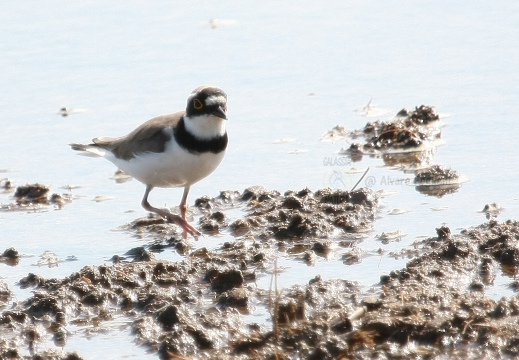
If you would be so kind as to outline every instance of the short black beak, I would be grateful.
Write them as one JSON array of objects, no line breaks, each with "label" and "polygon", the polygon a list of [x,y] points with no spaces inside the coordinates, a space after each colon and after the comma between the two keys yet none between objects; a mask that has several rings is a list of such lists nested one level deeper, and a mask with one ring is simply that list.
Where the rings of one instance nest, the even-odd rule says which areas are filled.
[{"label": "short black beak", "polygon": [[218,106],[212,113],[212,115],[216,116],[220,118],[228,120],[227,119],[226,113],[225,109],[220,106]]}]

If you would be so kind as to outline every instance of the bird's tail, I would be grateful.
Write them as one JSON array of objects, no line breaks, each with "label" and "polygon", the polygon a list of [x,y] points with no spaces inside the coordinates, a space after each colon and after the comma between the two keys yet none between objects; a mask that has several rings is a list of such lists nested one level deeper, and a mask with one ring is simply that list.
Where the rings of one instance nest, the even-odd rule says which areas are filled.
[{"label": "bird's tail", "polygon": [[73,149],[71,150],[79,151],[78,155],[80,155],[92,157],[102,157],[106,154],[106,150],[97,146],[97,145],[93,144],[86,145],[73,143],[68,145]]}]

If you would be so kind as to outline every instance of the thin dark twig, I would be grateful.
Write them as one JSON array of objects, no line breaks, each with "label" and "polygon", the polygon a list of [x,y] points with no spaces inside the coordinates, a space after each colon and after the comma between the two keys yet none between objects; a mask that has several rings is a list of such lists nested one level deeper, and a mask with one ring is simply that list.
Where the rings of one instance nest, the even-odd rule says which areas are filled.
[{"label": "thin dark twig", "polygon": [[351,192],[355,190],[355,189],[364,178],[370,169],[370,167],[368,167],[361,177],[357,182],[352,188],[350,191]]}]

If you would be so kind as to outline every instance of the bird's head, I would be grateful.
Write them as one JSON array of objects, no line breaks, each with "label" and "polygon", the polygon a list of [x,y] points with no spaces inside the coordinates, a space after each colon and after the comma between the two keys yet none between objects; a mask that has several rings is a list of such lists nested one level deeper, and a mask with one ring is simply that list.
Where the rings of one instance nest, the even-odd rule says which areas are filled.
[{"label": "bird's head", "polygon": [[188,98],[186,110],[186,115],[191,118],[198,116],[213,116],[227,120],[227,94],[221,89],[214,86],[200,86],[193,91]]},{"label": "bird's head", "polygon": [[190,133],[202,139],[208,139],[220,137],[226,135],[227,107],[227,94],[221,89],[214,86],[200,86],[193,91],[188,98],[184,120],[186,128]]}]

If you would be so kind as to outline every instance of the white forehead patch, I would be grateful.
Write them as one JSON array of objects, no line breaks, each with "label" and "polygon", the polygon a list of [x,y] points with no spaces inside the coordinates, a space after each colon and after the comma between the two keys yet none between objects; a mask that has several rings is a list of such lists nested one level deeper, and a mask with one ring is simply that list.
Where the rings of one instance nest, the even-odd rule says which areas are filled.
[{"label": "white forehead patch", "polygon": [[213,95],[206,98],[205,103],[207,105],[224,104],[226,103],[226,99],[224,96],[220,95]]}]

